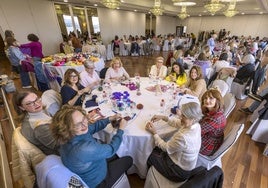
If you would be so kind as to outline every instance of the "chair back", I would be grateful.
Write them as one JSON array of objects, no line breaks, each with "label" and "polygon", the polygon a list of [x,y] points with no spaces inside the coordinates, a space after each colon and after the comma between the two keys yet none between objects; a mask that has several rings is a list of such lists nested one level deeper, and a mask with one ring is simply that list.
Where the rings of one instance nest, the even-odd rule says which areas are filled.
[{"label": "chair back", "polygon": [[46,105],[46,109],[48,113],[52,116],[61,108],[62,104],[62,99],[60,93],[52,89],[48,90],[47,90],[43,93],[41,99],[42,97],[42,102],[45,107]]},{"label": "chair back", "polygon": [[45,158],[45,154],[38,148],[34,145],[29,142],[21,133],[21,127],[19,127],[14,130],[12,140],[12,161],[13,165],[12,167],[14,179],[15,182],[21,178],[22,178],[24,183],[25,187],[33,187],[35,180],[35,176],[34,167],[39,163]]},{"label": "chair back", "polygon": [[223,156],[235,143],[238,139],[242,132],[244,128],[244,124],[238,124],[240,125],[235,125],[232,129],[227,135],[224,139],[223,143],[220,147],[213,155],[208,157],[210,160],[214,160]]},{"label": "chair back", "polygon": [[229,116],[235,107],[236,105],[236,101],[234,96],[232,95],[234,94],[228,93],[223,97],[224,103],[224,114],[226,118]]},{"label": "chair back", "polygon": [[229,90],[230,90],[228,85],[224,80],[216,79],[216,81],[215,79],[211,85],[211,88],[215,88],[220,89],[218,90],[222,93],[221,94],[223,98]]}]

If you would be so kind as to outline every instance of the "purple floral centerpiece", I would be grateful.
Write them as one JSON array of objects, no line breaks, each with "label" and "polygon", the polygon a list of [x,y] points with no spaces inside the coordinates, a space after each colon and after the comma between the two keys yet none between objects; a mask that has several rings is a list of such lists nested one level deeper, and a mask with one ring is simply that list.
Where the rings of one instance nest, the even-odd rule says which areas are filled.
[{"label": "purple floral centerpiece", "polygon": [[122,92],[113,92],[112,94],[112,98],[111,96],[113,107],[117,110],[122,111],[127,107],[132,107],[134,102],[130,100],[130,94],[126,91]]}]

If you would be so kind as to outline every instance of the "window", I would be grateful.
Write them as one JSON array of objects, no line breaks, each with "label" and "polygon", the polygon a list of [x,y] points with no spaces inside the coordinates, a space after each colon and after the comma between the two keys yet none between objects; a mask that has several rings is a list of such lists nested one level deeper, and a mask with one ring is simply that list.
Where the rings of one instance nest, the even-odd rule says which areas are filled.
[{"label": "window", "polygon": [[[65,26],[66,24],[67,33],[73,32],[74,30],[72,23],[71,16],[67,15],[63,15]],[[78,20],[77,16],[74,16],[74,21],[76,29],[81,32],[81,30]]]},{"label": "window", "polygon": [[99,21],[98,17],[92,16],[92,21],[94,33],[99,33],[100,32]]}]

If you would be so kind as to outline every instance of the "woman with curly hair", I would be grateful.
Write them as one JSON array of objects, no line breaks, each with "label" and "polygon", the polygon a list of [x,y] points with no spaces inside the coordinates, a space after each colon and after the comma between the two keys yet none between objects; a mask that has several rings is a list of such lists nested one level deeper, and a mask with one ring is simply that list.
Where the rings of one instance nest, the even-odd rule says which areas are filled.
[{"label": "woman with curly hair", "polygon": [[57,141],[59,141],[61,145],[59,150],[63,164],[73,172],[80,176],[89,187],[112,187],[119,177],[129,169],[132,165],[132,158],[128,156],[119,158],[119,157],[115,155],[122,141],[123,137],[124,129],[127,124],[126,120],[122,119],[117,128],[117,133],[112,138],[110,143],[108,144],[99,143],[93,136],[93,134],[103,129],[112,121],[114,121],[122,117],[118,114],[98,121],[90,125],[87,114],[81,107],[65,105],[61,110],[56,113],[52,120],[51,129],[53,134]]},{"label": "woman with curly hair", "polygon": [[129,79],[130,77],[126,70],[124,68],[121,59],[118,57],[114,57],[112,60],[112,61],[109,68],[108,68],[106,73],[105,76],[105,81],[110,82],[120,82]]},{"label": "woman with curly hair", "polygon": [[202,111],[204,115],[202,119],[200,121],[202,142],[200,152],[201,154],[209,156],[214,154],[222,144],[224,139],[224,129],[226,125],[226,118],[224,115],[223,109],[224,105],[223,99],[220,92],[216,89],[210,89],[204,93],[201,99],[201,103]]},{"label": "woman with curly hair", "polygon": [[183,67],[180,63],[173,63],[172,65],[172,69],[170,74],[165,78],[165,80],[171,82],[175,82],[179,87],[183,88],[187,81],[187,76],[185,71]]}]

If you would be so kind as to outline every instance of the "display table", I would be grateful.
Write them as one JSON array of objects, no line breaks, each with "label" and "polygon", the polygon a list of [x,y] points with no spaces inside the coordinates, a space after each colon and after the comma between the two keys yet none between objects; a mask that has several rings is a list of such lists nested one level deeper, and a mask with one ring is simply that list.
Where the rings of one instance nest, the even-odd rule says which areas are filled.
[{"label": "display table", "polygon": [[[43,66],[44,71],[46,75],[48,78],[50,87],[56,91],[58,91],[59,92],[61,87],[58,82],[57,79],[58,78],[63,79],[66,71],[67,70],[71,68],[72,68],[76,69],[79,73],[84,70],[84,65],[68,66],[54,66],[50,63],[44,63]],[[104,58],[100,58],[98,62],[95,62],[95,69],[98,73],[105,67],[105,63],[103,59]]]},{"label": "display table", "polygon": [[105,45],[98,44],[94,45],[90,45],[86,44],[88,45],[83,45],[82,48],[82,52],[85,53],[89,53],[89,54],[93,52],[100,54],[102,58],[106,59],[106,49]]},{"label": "display table", "polygon": [[[172,99],[173,90],[169,89],[162,94],[149,91],[156,83],[148,78],[141,78],[140,87],[141,95],[138,96],[136,90],[130,91],[129,88],[120,84],[111,83],[111,92],[122,92],[126,91],[130,94],[129,98],[137,104],[143,104],[143,109],[139,110],[136,108],[128,109],[121,111],[117,110],[112,107],[112,101],[108,98],[104,99],[99,97],[99,107],[103,115],[107,117],[115,114],[116,113],[121,113],[123,117],[130,115],[131,119],[124,131],[123,140],[117,152],[119,157],[128,155],[133,158],[133,165],[127,173],[137,173],[141,178],[145,178],[147,173],[147,167],[146,163],[148,158],[154,147],[154,140],[152,135],[144,129],[146,124],[155,114],[165,114],[172,118],[176,116],[170,113],[170,109],[178,104],[178,100],[181,101],[179,105],[191,101],[195,101],[199,102],[198,98],[187,95],[179,96],[178,94],[176,99]],[[176,128],[168,126],[164,121],[154,122],[157,129],[157,133],[162,137],[168,138],[176,132]],[[95,134],[96,137],[106,142],[110,141],[116,130],[109,124],[105,129]],[[166,102],[166,108],[160,112],[160,102],[163,98]],[[159,85],[164,85],[168,88],[172,84],[166,81],[161,81]],[[96,89],[92,93],[98,96],[102,96],[103,93]],[[87,111],[91,110],[93,108],[88,108],[84,107]],[[103,87],[107,94],[109,92]],[[137,81],[133,78],[133,82]]]}]

